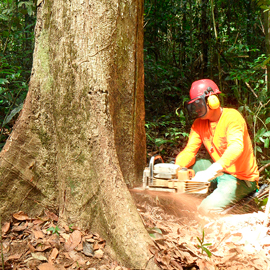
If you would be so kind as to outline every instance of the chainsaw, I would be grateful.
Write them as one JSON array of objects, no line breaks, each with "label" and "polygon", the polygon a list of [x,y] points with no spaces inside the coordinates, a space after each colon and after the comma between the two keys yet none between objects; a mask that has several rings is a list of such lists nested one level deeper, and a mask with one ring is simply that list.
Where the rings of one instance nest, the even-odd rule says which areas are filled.
[{"label": "chainsaw", "polygon": [[[146,167],[143,173],[143,185],[141,189],[145,190],[160,191],[178,193],[197,193],[204,194],[208,192],[209,182],[192,181],[192,179],[195,175],[194,170],[181,167],[178,165],[170,163],[164,163],[161,156],[154,156],[150,158],[149,167]],[[155,161],[159,159],[163,162],[155,164]]]}]

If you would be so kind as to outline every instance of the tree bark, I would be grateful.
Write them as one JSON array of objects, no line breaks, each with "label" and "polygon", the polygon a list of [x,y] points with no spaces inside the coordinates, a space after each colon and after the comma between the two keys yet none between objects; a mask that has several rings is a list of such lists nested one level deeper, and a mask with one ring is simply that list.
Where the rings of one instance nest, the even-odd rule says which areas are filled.
[{"label": "tree bark", "polygon": [[3,220],[7,219],[14,211],[22,210],[33,216],[40,214],[45,209],[51,209],[59,215],[60,224],[75,224],[83,228],[88,228],[101,234],[106,239],[113,255],[128,267],[143,268],[147,265],[155,270],[155,266],[150,266],[148,247],[152,242],[142,223],[131,196],[123,179],[133,186],[140,177],[144,166],[145,150],[143,85],[142,23],[143,1],[122,0],[90,1],[79,0],[69,1],[60,0],[38,1],[37,22],[35,32],[36,37],[32,72],[29,90],[23,109],[11,135],[0,155],[0,212]]}]

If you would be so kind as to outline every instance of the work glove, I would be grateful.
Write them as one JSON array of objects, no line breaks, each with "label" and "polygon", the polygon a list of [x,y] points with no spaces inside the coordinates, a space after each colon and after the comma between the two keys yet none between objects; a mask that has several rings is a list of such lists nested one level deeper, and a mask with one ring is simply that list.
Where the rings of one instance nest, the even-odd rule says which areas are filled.
[{"label": "work glove", "polygon": [[222,166],[218,163],[213,163],[210,167],[203,171],[201,171],[197,172],[195,176],[192,180],[193,181],[204,182],[208,182],[217,177],[223,174],[222,171],[223,170]]}]

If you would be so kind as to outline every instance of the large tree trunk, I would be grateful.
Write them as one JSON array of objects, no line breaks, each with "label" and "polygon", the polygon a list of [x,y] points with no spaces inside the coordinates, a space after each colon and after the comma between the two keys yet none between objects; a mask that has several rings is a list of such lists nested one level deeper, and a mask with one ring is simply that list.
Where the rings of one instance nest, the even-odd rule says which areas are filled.
[{"label": "large tree trunk", "polygon": [[129,267],[143,268],[149,259],[148,246],[151,241],[143,225],[123,178],[122,174],[132,186],[141,177],[145,156],[143,81],[142,26],[143,0],[124,0],[120,1],[106,0],[85,1],[81,0],[66,1],[40,0],[38,4],[38,11],[36,29],[36,39],[32,74],[28,94],[22,112],[10,137],[0,155],[0,201],[2,218],[7,219],[13,211],[23,210],[31,215],[37,215],[47,208],[55,211],[59,214],[60,222],[68,225],[73,224],[96,231],[106,238],[110,247],[117,257]]}]

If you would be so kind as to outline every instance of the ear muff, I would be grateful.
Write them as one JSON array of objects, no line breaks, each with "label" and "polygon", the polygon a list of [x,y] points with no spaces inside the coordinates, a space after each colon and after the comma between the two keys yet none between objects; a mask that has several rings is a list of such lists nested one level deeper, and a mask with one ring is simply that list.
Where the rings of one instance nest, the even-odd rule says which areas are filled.
[{"label": "ear muff", "polygon": [[220,102],[217,96],[215,95],[210,95],[207,99],[207,105],[208,105],[210,109],[218,109],[220,106]]}]

